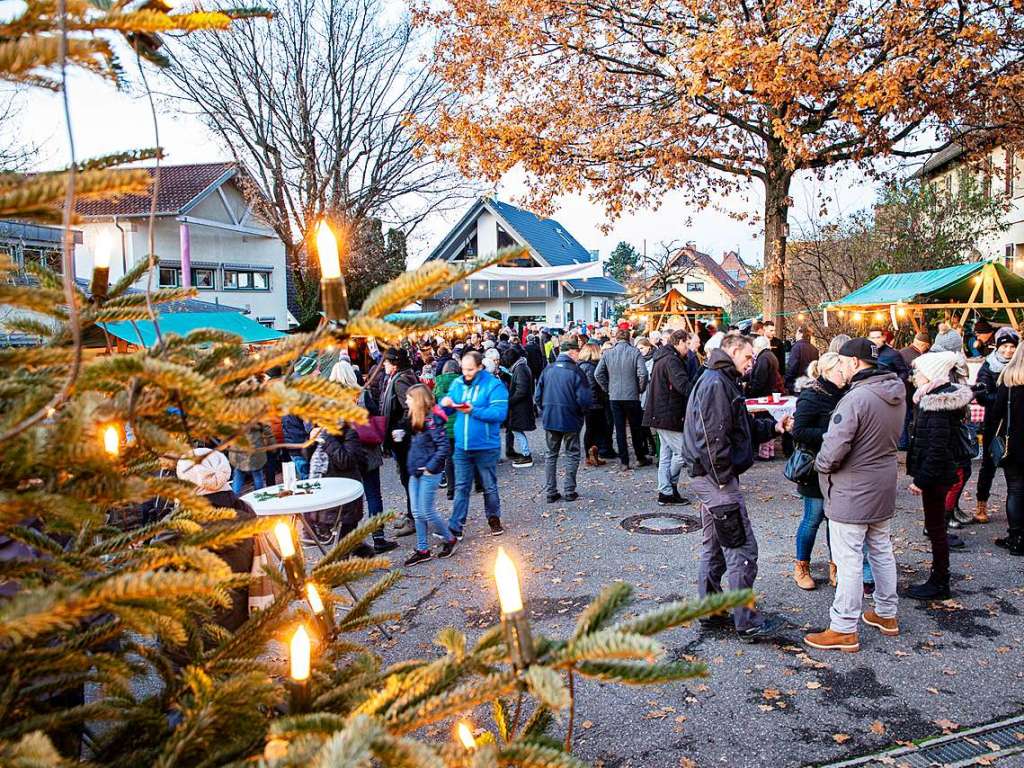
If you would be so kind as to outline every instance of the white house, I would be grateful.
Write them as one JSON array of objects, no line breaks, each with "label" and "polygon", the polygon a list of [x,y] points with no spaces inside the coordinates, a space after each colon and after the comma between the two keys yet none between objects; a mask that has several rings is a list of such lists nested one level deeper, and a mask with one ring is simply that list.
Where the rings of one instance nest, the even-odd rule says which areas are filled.
[{"label": "white house", "polygon": [[991,196],[1004,197],[1009,207],[1002,221],[1008,228],[979,242],[974,246],[981,258],[987,260],[1003,260],[1007,267],[1019,274],[1024,274],[1024,155],[999,145],[992,146],[985,157],[972,156],[968,163],[963,146],[953,144],[929,158],[915,176],[924,179],[940,194],[953,195],[958,189],[964,174],[973,174]]},{"label": "white house", "polygon": [[[297,323],[288,311],[285,248],[278,236],[262,222],[255,218],[238,185],[239,168],[234,162],[161,166],[154,231],[154,247],[160,266],[154,281],[160,287],[195,286],[202,301],[235,307],[262,324],[282,331]],[[104,200],[83,200],[76,202],[76,211],[83,220],[75,227],[82,232],[82,244],[76,247],[76,275],[87,280],[91,275],[94,255],[98,246],[112,247],[109,276],[113,283],[137,262],[148,258],[148,222],[151,204],[150,195],[130,195]]]},{"label": "white house", "polygon": [[[498,311],[506,323],[540,322],[560,327],[575,323],[592,323],[611,317],[613,305],[627,294],[626,287],[607,276],[562,280],[501,280],[471,279],[422,303],[425,309],[436,309],[447,300],[474,300],[481,312]],[[557,220],[539,218],[535,214],[489,197],[482,197],[474,204],[433,250],[427,258],[449,261],[463,261],[491,255],[501,248],[519,245],[528,248],[528,257],[508,266],[523,267],[563,267],[596,261],[596,252],[587,251]]]}]

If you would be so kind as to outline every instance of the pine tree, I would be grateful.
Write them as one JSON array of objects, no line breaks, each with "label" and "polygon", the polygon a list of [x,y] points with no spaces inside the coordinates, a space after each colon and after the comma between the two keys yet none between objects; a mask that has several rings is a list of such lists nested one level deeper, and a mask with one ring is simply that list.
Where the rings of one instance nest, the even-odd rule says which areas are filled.
[{"label": "pine tree", "polygon": [[[362,423],[367,415],[356,405],[357,391],[319,378],[291,376],[296,360],[365,335],[390,344],[473,311],[461,303],[425,318],[395,323],[382,319],[412,301],[441,291],[478,269],[431,262],[370,291],[358,312],[248,354],[237,336],[203,329],[183,337],[161,334],[154,346],[127,354],[87,357],[82,354],[82,335],[105,321],[160,319],[152,308],[192,294],[181,289],[138,293],[128,290],[155,261],[153,253],[115,285],[89,296],[76,287],[70,254],[65,254],[63,276],[37,266],[34,286],[0,282],[0,302],[26,313],[16,323],[44,339],[37,347],[0,350],[0,757],[0,764],[56,766],[82,761],[110,766],[307,765],[460,766],[579,766],[571,754],[575,677],[643,685],[683,680],[707,673],[703,665],[660,661],[664,651],[655,634],[753,600],[749,591],[666,605],[636,616],[624,615],[633,590],[622,582],[611,583],[582,614],[568,638],[534,637],[529,665],[512,665],[513,651],[499,625],[472,641],[453,628],[437,635],[438,656],[386,665],[360,638],[366,628],[397,617],[376,611],[375,603],[398,578],[385,558],[357,559],[348,556],[386,517],[374,518],[348,535],[304,574],[271,577],[279,587],[274,601],[231,634],[217,624],[214,616],[250,578],[232,573],[218,552],[268,530],[275,520],[236,521],[233,510],[215,508],[191,486],[155,472],[205,441],[246,450],[246,432],[261,421],[290,412],[332,430],[342,421]],[[103,30],[122,33],[140,54],[160,63],[158,33],[228,27],[231,13],[172,13],[159,1],[136,6],[29,1],[24,14],[0,28],[0,77],[45,87],[55,86],[54,71],[66,62],[117,78],[119,71]],[[141,191],[149,175],[108,169],[140,155],[125,155],[38,177],[0,176],[0,215],[71,222],[75,197]],[[304,712],[291,706],[279,646],[299,622],[321,628]],[[420,728],[489,705],[498,731],[473,749],[416,738]],[[156,496],[174,505],[162,520],[137,527],[115,525],[126,510]],[[337,614],[338,588],[367,578],[362,597]],[[316,620],[307,588],[312,583],[326,605]],[[555,720],[568,710],[565,739],[551,735]],[[256,375],[273,367],[284,368],[285,376],[261,382]]]},{"label": "pine tree", "polygon": [[640,256],[636,249],[629,242],[621,241],[612,251],[608,260],[605,264],[605,272],[614,279],[624,284],[629,277],[630,272],[637,268]]}]

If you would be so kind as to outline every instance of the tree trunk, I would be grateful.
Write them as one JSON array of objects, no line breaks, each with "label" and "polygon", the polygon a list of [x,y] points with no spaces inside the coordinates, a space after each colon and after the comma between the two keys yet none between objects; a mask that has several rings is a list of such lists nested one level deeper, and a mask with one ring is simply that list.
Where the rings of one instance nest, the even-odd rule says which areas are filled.
[{"label": "tree trunk", "polygon": [[763,315],[765,320],[775,321],[777,335],[782,337],[784,333],[785,263],[788,228],[789,189],[793,173],[785,169],[781,161],[777,165],[768,167],[765,182],[765,208],[764,275],[763,279],[764,287]]}]

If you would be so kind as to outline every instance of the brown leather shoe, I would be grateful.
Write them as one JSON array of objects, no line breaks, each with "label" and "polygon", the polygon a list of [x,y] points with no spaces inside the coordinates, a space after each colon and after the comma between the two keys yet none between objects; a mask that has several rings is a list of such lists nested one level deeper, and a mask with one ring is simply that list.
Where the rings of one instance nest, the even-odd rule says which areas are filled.
[{"label": "brown leather shoe", "polygon": [[858,633],[841,633],[828,629],[821,632],[807,634],[804,638],[804,643],[814,648],[822,650],[838,650],[848,653],[858,652],[860,648]]},{"label": "brown leather shoe", "polygon": [[829,562],[829,585],[834,588],[837,586],[837,565],[833,562]]},{"label": "brown leather shoe", "polygon": [[987,512],[987,501],[978,500],[975,513],[973,519],[975,523],[983,524],[988,523],[990,519]]},{"label": "brown leather shoe", "polygon": [[587,453],[588,463],[592,466],[604,466],[607,462],[599,457],[599,448],[596,445],[591,447]]},{"label": "brown leather shoe", "polygon": [[795,561],[793,578],[798,587],[805,590],[815,590],[816,584],[810,573],[810,563],[807,561],[799,561]]},{"label": "brown leather shoe", "polygon": [[879,616],[874,610],[868,610],[863,613],[862,618],[865,624],[879,629],[882,634],[886,636],[898,636],[900,632],[898,624],[898,619],[895,617],[887,618]]}]

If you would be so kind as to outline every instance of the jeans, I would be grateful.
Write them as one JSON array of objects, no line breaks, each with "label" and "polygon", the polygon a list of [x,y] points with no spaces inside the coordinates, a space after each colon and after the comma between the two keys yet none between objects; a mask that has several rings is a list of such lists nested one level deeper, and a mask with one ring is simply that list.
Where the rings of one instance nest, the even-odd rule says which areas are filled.
[{"label": "jeans", "polygon": [[[372,517],[383,513],[384,508],[383,503],[381,487],[380,466],[374,469],[366,471],[363,476],[364,496],[366,501],[368,517]],[[378,530],[373,532],[373,539],[376,541],[383,541],[385,537],[383,530]]]},{"label": "jeans", "polygon": [[647,436],[642,425],[642,411],[638,400],[627,400],[617,401],[613,400],[610,404],[613,416],[618,455],[623,466],[629,466],[629,456],[626,432],[626,426],[628,421],[634,452],[638,462],[646,461]]},{"label": "jeans", "polygon": [[982,450],[982,460],[978,475],[976,490],[976,497],[977,501],[987,502],[990,497],[992,484],[996,471],[996,467],[991,455],[988,441],[983,435]]},{"label": "jeans", "polygon": [[[823,499],[804,497],[804,514],[798,529],[796,537],[796,560],[801,561],[810,561],[817,533],[821,524],[825,520],[824,515]],[[867,583],[874,583],[874,578],[865,542],[863,549],[862,572],[862,582]],[[831,549],[830,524],[826,521],[826,544],[829,549],[830,560],[834,561]]]},{"label": "jeans", "polygon": [[557,480],[557,464],[559,452],[564,444],[566,459],[564,486],[565,493],[575,493],[577,478],[581,457],[579,432],[565,432],[546,430],[546,446],[547,450],[545,460],[546,491],[549,496],[558,493]]},{"label": "jeans", "polygon": [[247,476],[251,477],[254,491],[265,487],[265,482],[264,469],[252,471],[246,471],[235,468],[232,474],[231,483],[232,489],[236,496],[240,496]]},{"label": "jeans", "polygon": [[297,479],[302,480],[308,479],[309,469],[309,461],[304,456],[298,455],[292,455],[291,460],[294,465]]},{"label": "jeans", "polygon": [[1008,532],[1011,537],[1017,537],[1024,536],[1024,470],[1015,465],[1009,464],[1003,468],[1007,487],[1007,495],[1006,510],[1008,525]]},{"label": "jeans", "polygon": [[439,533],[443,535],[446,541],[450,541],[452,536],[447,524],[437,511],[435,503],[436,492],[441,478],[441,474],[433,475],[424,473],[418,477],[414,475],[410,477],[409,486],[413,517],[415,524],[417,540],[416,548],[420,551],[429,551],[427,536],[431,526]]},{"label": "jeans", "polygon": [[897,574],[890,533],[891,520],[867,525],[849,524],[829,521],[832,554],[838,568],[838,582],[833,603],[830,612],[830,629],[842,633],[854,633],[858,631],[863,600],[863,587],[856,575],[862,570],[865,546],[876,581],[874,596],[875,611],[882,618],[894,618],[897,614]]},{"label": "jeans", "polygon": [[[699,571],[698,591],[701,598],[722,591],[721,580],[728,573],[729,590],[752,588],[758,572],[758,545],[752,529],[738,481],[734,478],[721,488],[706,475],[694,479],[690,487],[696,494],[700,503],[702,530],[702,544]],[[732,503],[739,504],[741,517],[747,540],[740,548],[724,548],[719,542],[709,508]],[[764,619],[756,609],[742,606],[733,610],[734,625],[738,632],[762,625]]]},{"label": "jeans", "polygon": [[657,429],[660,445],[657,477],[659,494],[669,496],[676,492],[681,471],[684,464],[682,452],[683,446],[683,433],[679,431]]},{"label": "jeans", "polygon": [[501,449],[477,450],[466,450],[456,447],[454,454],[455,493],[452,513],[448,525],[452,532],[458,534],[462,531],[467,520],[474,475],[478,472],[483,485],[484,505],[487,518],[500,518],[500,502],[497,484],[496,469]]},{"label": "jeans", "polygon": [[922,500],[924,511],[925,524],[931,544],[932,552],[932,576],[940,580],[946,580],[949,576],[949,550],[947,532],[946,509],[946,497],[951,486],[926,486],[922,488]]},{"label": "jeans", "polygon": [[519,431],[512,431],[515,452],[524,457],[530,457],[531,454],[529,442],[525,432]]}]

